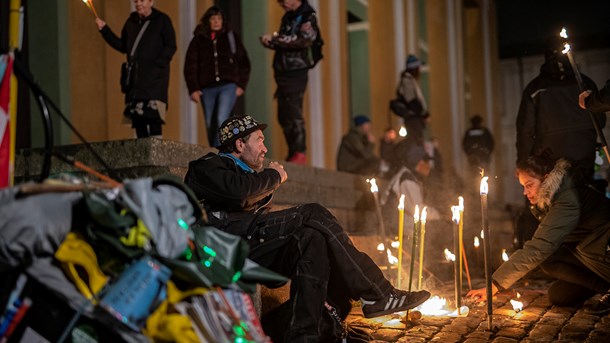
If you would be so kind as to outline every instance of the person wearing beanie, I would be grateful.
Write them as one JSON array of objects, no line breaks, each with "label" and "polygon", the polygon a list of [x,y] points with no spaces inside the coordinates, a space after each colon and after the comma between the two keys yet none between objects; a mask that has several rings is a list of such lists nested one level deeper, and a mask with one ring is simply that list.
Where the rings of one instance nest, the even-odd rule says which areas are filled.
[{"label": "person wearing beanie", "polygon": [[375,153],[375,139],[372,132],[371,123],[369,117],[365,115],[359,115],[353,118],[354,126],[342,139],[337,156],[337,170],[357,174],[372,176],[379,173],[380,159]]},{"label": "person wearing beanie", "polygon": [[[344,229],[328,209],[317,203],[304,204],[280,210],[272,210],[269,205],[275,191],[289,178],[282,164],[275,161],[265,163],[266,150],[263,131],[267,125],[258,122],[250,116],[236,116],[230,118],[221,125],[219,132],[219,153],[211,152],[197,160],[190,162],[185,181],[201,202],[208,215],[208,224],[230,234],[238,235],[246,241],[249,247],[248,258],[264,267],[290,278],[290,300],[280,307],[287,311],[275,324],[283,331],[271,339],[275,342],[334,342],[339,338],[333,329],[336,320],[343,321],[351,309],[351,300],[361,300],[364,317],[371,318],[415,308],[430,297],[430,293],[424,290],[409,292],[395,288],[371,258],[356,248]],[[324,314],[333,307],[334,317]]]},{"label": "person wearing beanie", "polygon": [[429,115],[426,102],[418,83],[420,72],[420,68],[424,63],[414,55],[410,54],[407,58],[405,65],[405,69],[401,74],[401,78],[396,90],[398,98],[402,100],[406,107],[406,112],[403,116],[404,124],[410,135],[415,136],[423,142],[423,133],[426,127],[426,122]]}]

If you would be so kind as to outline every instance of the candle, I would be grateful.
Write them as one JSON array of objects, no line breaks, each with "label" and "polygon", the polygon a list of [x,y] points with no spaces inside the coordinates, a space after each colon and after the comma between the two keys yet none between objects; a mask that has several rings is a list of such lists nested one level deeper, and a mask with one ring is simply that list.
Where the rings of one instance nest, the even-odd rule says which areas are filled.
[{"label": "candle", "polygon": [[491,253],[489,225],[488,218],[487,198],[488,192],[488,182],[487,184],[488,177],[484,176],[481,180],[480,187],[481,208],[482,226],[482,232],[483,230],[482,239],[484,236],[484,258],[486,285],[487,303],[488,325],[488,330],[492,330],[492,318],[493,314],[492,303],[492,289],[490,252]]},{"label": "candle", "polygon": [[93,4],[93,1],[91,0],[83,0],[83,1],[91,11],[94,15],[97,19],[98,17],[98,15]]},{"label": "candle", "polygon": [[459,253],[460,248],[459,243],[459,223],[460,217],[459,210],[459,206],[452,206],[451,209],[452,213],[453,231],[454,250],[455,254],[454,269],[454,281],[455,301],[457,310],[459,316],[461,305],[461,283],[459,279],[460,277],[459,260],[461,259]]},{"label": "candle", "polygon": [[[373,195],[376,212],[378,220],[379,228],[379,235],[381,236],[381,240],[385,249],[389,249],[390,244],[387,244],[387,238],[385,232],[385,228],[382,215],[378,197],[378,188],[375,177],[370,179],[366,179],[367,182],[370,183],[370,190]],[[386,265],[388,272],[390,269],[390,263],[388,259],[386,259]]]},{"label": "candle", "polygon": [[419,263],[418,286],[418,290],[422,290],[423,259],[424,253],[425,230],[425,227],[427,215],[427,207],[424,207],[421,212],[420,229],[420,240]]},{"label": "candle", "polygon": [[398,207],[399,213],[399,218],[398,237],[399,241],[398,248],[398,266],[397,285],[400,290],[401,288],[402,261],[403,253],[403,242],[404,220],[404,205],[405,195],[401,194]]},{"label": "candle", "polygon": [[480,244],[480,241],[478,236],[475,236],[474,239],[475,258],[476,258],[475,262],[477,267],[480,266],[480,252],[479,248]]},{"label": "candle", "polygon": [[460,276],[459,280],[460,284],[460,289],[462,289],[462,281],[463,279],[462,274],[463,266],[466,270],[466,274],[469,290],[472,290],[471,278],[470,277],[468,262],[466,252],[464,247],[463,238],[464,213],[464,199],[462,196],[458,196],[459,220],[459,240],[460,250],[459,254],[460,258],[460,264],[459,268],[460,272]]},{"label": "candle", "polygon": [[414,267],[416,249],[417,241],[417,234],[419,227],[420,223],[419,216],[419,206],[415,204],[414,215],[414,221],[412,239],[411,260],[410,264],[409,279],[408,291],[410,292],[412,288],[412,283]]}]

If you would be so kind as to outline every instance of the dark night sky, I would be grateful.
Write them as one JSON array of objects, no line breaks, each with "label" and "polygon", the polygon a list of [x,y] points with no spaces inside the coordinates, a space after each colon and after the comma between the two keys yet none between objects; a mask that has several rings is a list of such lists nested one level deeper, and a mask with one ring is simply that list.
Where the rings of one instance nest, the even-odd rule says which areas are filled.
[{"label": "dark night sky", "polygon": [[610,48],[610,0],[496,0],[496,5],[498,17],[499,45],[500,58],[510,58],[544,53],[546,42],[564,26],[568,29],[569,37],[573,49],[578,50],[605,48]]}]

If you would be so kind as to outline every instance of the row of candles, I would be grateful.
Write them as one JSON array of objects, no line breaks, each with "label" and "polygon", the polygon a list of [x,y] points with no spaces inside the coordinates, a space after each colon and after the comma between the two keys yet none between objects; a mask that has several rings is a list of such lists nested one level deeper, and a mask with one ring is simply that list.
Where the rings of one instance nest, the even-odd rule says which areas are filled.
[{"label": "row of candles", "polygon": [[[451,206],[454,238],[454,251],[457,257],[454,261],[455,302],[458,316],[462,310],[461,302],[463,271],[465,267],[469,288],[471,289],[470,275],[463,243],[464,199],[460,196],[458,200],[458,206]],[[415,205],[414,221],[408,284],[408,291],[412,289],[416,250],[419,240],[419,267],[417,279],[418,289],[422,289],[423,271],[423,259],[425,248],[426,220],[427,208],[423,207],[420,214],[419,206]],[[483,176],[481,180],[480,189],[482,225],[481,237],[484,244],[484,264],[486,283],[487,299],[492,300],[490,250],[490,236],[487,206],[488,183],[488,176]],[[404,224],[404,202],[405,196],[403,193],[399,199],[398,244],[398,256],[397,261],[398,266],[397,287],[402,288],[402,267]],[[383,240],[380,250],[386,250],[389,258],[392,257],[386,242],[385,230],[379,207],[377,194],[378,190],[375,179],[366,180],[371,184],[371,191],[374,195],[376,208],[379,218],[381,235]],[[488,307],[488,325],[491,330],[492,310],[492,301],[487,301]]]}]

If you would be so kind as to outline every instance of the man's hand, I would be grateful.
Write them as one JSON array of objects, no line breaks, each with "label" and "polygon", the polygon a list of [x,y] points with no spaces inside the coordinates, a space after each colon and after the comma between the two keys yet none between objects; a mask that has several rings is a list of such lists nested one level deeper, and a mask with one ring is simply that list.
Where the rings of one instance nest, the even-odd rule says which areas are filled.
[{"label": "man's hand", "polygon": [[265,46],[269,46],[272,39],[272,35],[270,34],[265,34],[261,36],[260,37],[260,42]]},{"label": "man's hand", "polygon": [[586,90],[579,94],[579,105],[582,109],[586,109],[585,100],[592,92],[591,90]]},{"label": "man's hand", "polygon": [[190,94],[191,101],[196,102],[194,103],[199,103],[200,101],[200,97],[202,96],[202,92],[200,91],[196,91]]},{"label": "man's hand", "polygon": [[272,169],[276,170],[280,175],[281,179],[281,183],[283,183],[287,180],[287,176],[288,177],[286,172],[284,169],[283,165],[278,162],[270,162],[269,164],[269,168]]},{"label": "man's hand", "polygon": [[105,22],[99,18],[96,17],[95,22],[96,20],[96,24],[98,28],[98,30],[102,30],[105,25],[106,27],[106,22]]},{"label": "man's hand", "polygon": [[244,91],[241,87],[237,87],[236,90],[236,96],[238,97],[243,95],[244,93]]},{"label": "man's hand", "polygon": [[[487,297],[486,288],[480,288],[482,289],[478,289],[472,290],[467,293],[467,297],[469,297],[474,298],[476,302],[482,302],[487,300]],[[492,285],[492,296],[496,294],[498,292],[498,288],[493,284]]]}]

